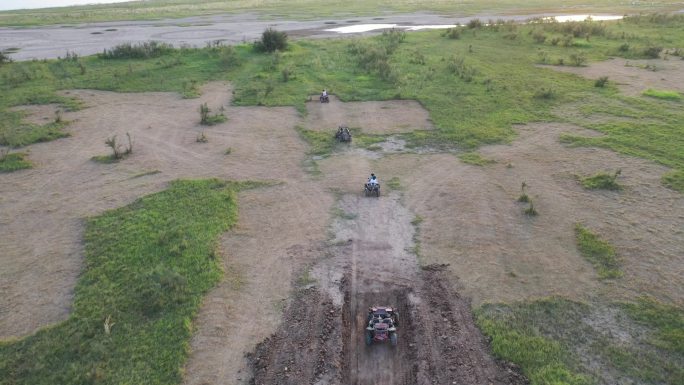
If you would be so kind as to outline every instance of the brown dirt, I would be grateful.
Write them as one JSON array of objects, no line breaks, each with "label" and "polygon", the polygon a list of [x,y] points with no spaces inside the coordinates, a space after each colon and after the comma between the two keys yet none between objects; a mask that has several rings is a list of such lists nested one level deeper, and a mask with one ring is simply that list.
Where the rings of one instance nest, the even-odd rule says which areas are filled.
[{"label": "brown dirt", "polygon": [[434,129],[428,113],[417,101],[405,100],[358,102],[341,103],[334,95],[330,95],[330,103],[319,103],[318,95],[314,95],[306,105],[307,115],[305,122],[307,128],[314,130],[333,130],[342,124],[352,128],[361,128],[362,132],[369,134],[378,134],[401,133],[419,130],[425,130]]},{"label": "brown dirt", "polygon": [[21,106],[13,108],[10,110],[22,112],[25,115],[23,120],[32,124],[43,125],[54,121],[57,116],[58,111],[64,110],[57,104],[47,104],[45,105],[33,105]]},{"label": "brown dirt", "polygon": [[543,66],[559,71],[577,74],[590,79],[597,79],[604,76],[608,76],[610,82],[614,82],[623,93],[635,97],[650,88],[661,90],[670,90],[684,93],[684,61],[677,57],[672,57],[667,60],[662,59],[640,60],[629,60],[621,58],[614,58],[606,61],[596,62],[584,67],[558,66]]}]

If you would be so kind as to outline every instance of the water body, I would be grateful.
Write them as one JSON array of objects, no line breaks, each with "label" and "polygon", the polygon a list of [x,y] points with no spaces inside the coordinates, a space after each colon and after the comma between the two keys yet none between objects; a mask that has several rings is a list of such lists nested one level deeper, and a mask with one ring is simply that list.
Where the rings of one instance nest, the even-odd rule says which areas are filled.
[{"label": "water body", "polygon": [[116,3],[134,1],[139,1],[137,0],[0,0],[0,11],[7,10],[32,9],[54,7],[60,7],[91,4],[110,3]]},{"label": "water body", "polygon": [[[425,29],[441,29],[452,28],[456,26],[456,24],[424,25],[410,25],[388,24],[360,24],[354,25],[327,29],[324,31],[340,33],[343,34],[368,32],[376,30],[396,28],[411,31],[415,31]],[[589,19],[596,21],[618,20],[623,18],[623,16],[611,15],[588,15],[563,15],[548,17],[548,19],[555,18],[558,22],[581,21]]]}]

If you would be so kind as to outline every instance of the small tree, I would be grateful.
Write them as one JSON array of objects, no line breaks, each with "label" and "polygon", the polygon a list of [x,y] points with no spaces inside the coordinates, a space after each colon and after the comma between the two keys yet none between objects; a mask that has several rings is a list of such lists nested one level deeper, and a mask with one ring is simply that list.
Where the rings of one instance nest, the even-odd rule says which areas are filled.
[{"label": "small tree", "polygon": [[262,33],[261,40],[254,43],[254,47],[257,51],[264,52],[270,52],[281,51],[286,49],[288,44],[287,40],[288,36],[285,32],[275,30],[271,28],[269,28]]}]

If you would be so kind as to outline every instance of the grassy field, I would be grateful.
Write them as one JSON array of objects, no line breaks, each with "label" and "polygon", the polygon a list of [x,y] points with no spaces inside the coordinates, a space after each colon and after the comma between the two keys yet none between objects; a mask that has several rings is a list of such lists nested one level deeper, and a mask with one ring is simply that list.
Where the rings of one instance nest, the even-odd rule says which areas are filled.
[{"label": "grassy field", "polygon": [[466,2],[446,0],[382,0],[368,1],[354,0],[342,2],[336,1],[325,2],[312,0],[255,0],[207,1],[199,2],[191,0],[148,0],[139,2],[82,6],[75,7],[11,11],[0,12],[0,26],[16,26],[58,24],[68,24],[103,21],[124,20],[148,20],[228,13],[250,12],[258,14],[265,18],[305,18],[348,17],[367,15],[377,16],[379,9],[389,13],[404,12],[438,12],[443,14],[468,15],[496,13],[507,14],[572,13],[576,14],[595,13],[608,13],[615,14],[677,11],[683,7],[679,1],[665,0],[642,2],[627,2],[615,0],[606,0],[592,4],[578,0],[561,1],[527,0],[522,1],[506,0],[485,0],[474,2]]},{"label": "grassy field", "polygon": [[[516,136],[511,125],[537,121],[565,121],[602,132],[602,137],[564,136],[563,140],[570,145],[603,146],[624,154],[650,159],[674,169],[662,179],[666,185],[684,192],[684,110],[681,99],[647,96],[625,96],[609,83],[599,87],[592,81],[536,65],[581,65],[615,55],[630,58],[648,58],[657,47],[684,47],[684,16],[631,19],[617,23],[536,24],[521,26],[504,23],[487,27],[476,24],[455,30],[414,33],[389,32],[375,38],[296,42],[286,51],[267,54],[254,52],[249,45],[195,49],[145,49],[141,58],[71,57],[58,60],[11,63],[0,66],[0,140],[15,147],[64,135],[57,121],[41,127],[22,122],[22,114],[9,108],[25,104],[59,103],[65,108],[78,108],[78,103],[56,92],[63,89],[88,88],[118,91],[173,91],[195,98],[200,84],[212,79],[227,79],[233,82],[235,105],[292,105],[305,114],[305,101],[324,87],[344,101],[416,99],[428,110],[436,130],[415,132],[402,136],[412,146],[471,151],[484,144],[508,142]],[[178,383],[192,317],[203,293],[215,283],[220,274],[212,257],[213,237],[230,226],[235,215],[231,184],[212,182],[175,182],[169,191],[143,199],[127,207],[90,220],[87,235],[88,268],[78,285],[73,316],[66,322],[22,340],[1,345],[0,376],[2,383],[138,383],[143,372],[158,383]],[[635,299],[630,303],[601,302],[582,304],[556,298],[528,303],[484,306],[476,312],[481,329],[492,338],[494,353],[519,364],[534,384],[575,384],[616,383],[615,378],[650,384],[679,384],[683,382],[682,310],[647,299]],[[577,240],[610,278],[620,275],[608,245],[582,227]],[[300,129],[300,133],[311,145],[311,153],[324,156],[336,149],[328,134]],[[357,135],[353,140],[370,147],[382,136]],[[608,318],[619,325],[613,335],[596,326]],[[473,152],[461,157],[466,163],[483,164],[487,161]],[[202,282],[197,282],[191,268],[199,261],[203,265]],[[564,107],[571,105],[579,114],[563,114]],[[137,258],[143,251],[154,257],[148,261]],[[153,338],[162,346],[153,352],[150,346]],[[189,204],[165,206],[186,198]],[[161,307],[171,304],[172,312],[160,311]],[[114,323],[109,334],[104,329]]]},{"label": "grassy field", "polygon": [[88,220],[85,234],[86,266],[77,284],[73,311],[68,320],[21,340],[0,342],[0,384],[164,384],[179,383],[192,331],[192,320],[198,309],[204,294],[217,283],[221,275],[220,260],[216,247],[217,237],[231,227],[237,219],[236,190],[250,185],[232,184],[214,180],[172,182],[168,190],[139,199],[126,207],[110,211]]}]

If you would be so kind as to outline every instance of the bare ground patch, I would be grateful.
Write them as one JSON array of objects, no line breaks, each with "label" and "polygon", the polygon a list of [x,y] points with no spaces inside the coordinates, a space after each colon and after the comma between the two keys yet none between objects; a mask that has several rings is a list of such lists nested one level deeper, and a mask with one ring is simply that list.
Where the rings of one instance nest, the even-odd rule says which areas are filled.
[{"label": "bare ground patch", "polygon": [[362,132],[369,134],[382,134],[403,133],[418,130],[434,129],[428,113],[417,101],[403,100],[356,102],[341,102],[337,97],[330,95],[330,103],[320,103],[316,97],[305,105],[308,113],[304,125],[309,129],[323,131],[329,130],[332,134],[336,128],[341,125],[361,128]]},{"label": "bare ground patch", "polygon": [[[126,204],[141,196],[163,189],[167,181],[179,178],[215,177],[229,179],[260,179],[285,180],[303,175],[298,166],[304,146],[293,129],[297,121],[297,112],[290,108],[251,108],[225,109],[230,121],[207,130],[208,143],[196,143],[196,136],[203,128],[199,126],[199,105],[205,101],[213,108],[230,103],[230,90],[226,84],[212,83],[204,89],[200,99],[185,100],[172,93],[124,94],[85,90],[70,91],[70,95],[83,99],[88,107],[81,111],[65,114],[65,118],[74,122],[67,128],[72,137],[30,146],[34,169],[0,176],[0,225],[2,229],[0,262],[4,268],[0,274],[3,295],[0,301],[0,338],[20,336],[66,318],[71,306],[73,286],[81,268],[82,249],[81,242],[83,218]],[[134,139],[133,155],[118,163],[105,165],[90,161],[91,156],[108,154],[104,139],[116,133],[122,139],[128,131]],[[224,154],[229,147],[233,149],[230,155]]]},{"label": "bare ground patch", "polygon": [[617,58],[604,61],[592,63],[584,67],[558,66],[543,66],[559,71],[573,73],[591,79],[598,79],[606,75],[610,82],[616,83],[620,90],[629,96],[637,96],[647,89],[651,88],[663,90],[671,90],[684,93],[684,61],[676,57],[670,59],[632,60]]}]

